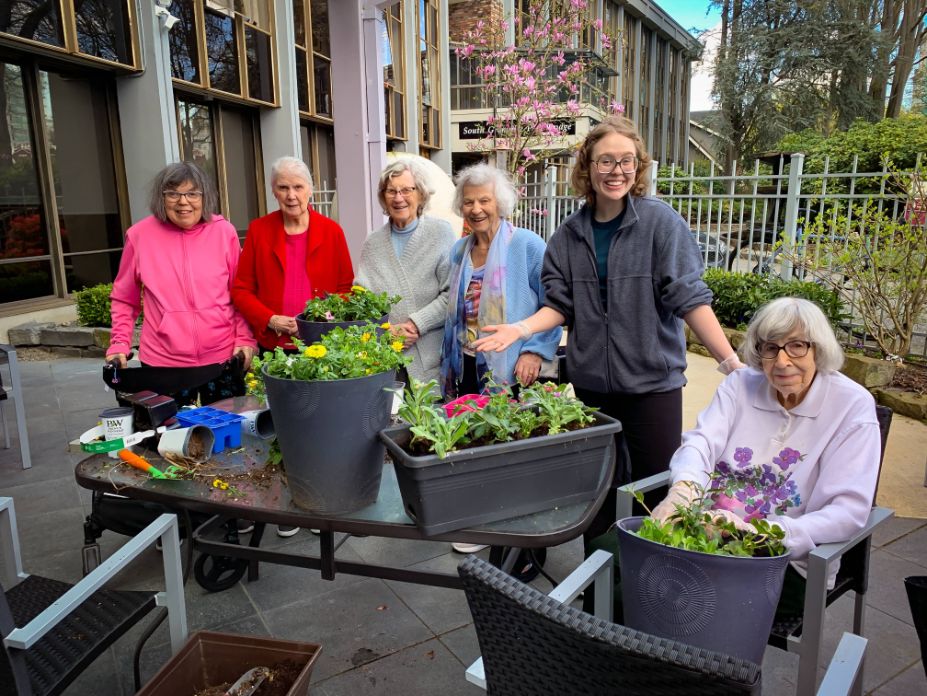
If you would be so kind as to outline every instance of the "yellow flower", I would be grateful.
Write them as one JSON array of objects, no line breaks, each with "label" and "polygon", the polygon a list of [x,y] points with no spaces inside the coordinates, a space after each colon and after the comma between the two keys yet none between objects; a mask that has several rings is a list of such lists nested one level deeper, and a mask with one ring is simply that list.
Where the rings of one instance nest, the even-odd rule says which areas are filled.
[{"label": "yellow flower", "polygon": [[253,389],[254,388],[258,385],[258,381],[255,379],[251,379],[247,381],[247,385],[248,387]]},{"label": "yellow flower", "polygon": [[360,285],[352,285],[351,290],[354,293],[360,294],[361,293],[367,292],[367,289]]},{"label": "yellow flower", "polygon": [[367,343],[372,337],[372,335],[368,332],[364,332],[361,337],[361,342],[363,343]]},{"label": "yellow flower", "polygon": [[385,322],[379,326],[381,327],[380,328],[385,330],[389,330],[391,326],[389,322]]},{"label": "yellow flower", "polygon": [[364,359],[367,358],[367,351],[361,351],[356,354],[358,358]]},{"label": "yellow flower", "polygon": [[398,340],[391,343],[391,348],[396,352],[400,352],[402,351],[404,347],[404,343]]},{"label": "yellow flower", "polygon": [[220,487],[222,483],[220,479],[216,478],[212,483],[213,488],[218,488]]},{"label": "yellow flower", "polygon": [[314,344],[305,349],[304,354],[306,357],[313,358],[321,358],[325,356],[328,350],[322,345],[318,344]]},{"label": "yellow flower", "polygon": [[247,379],[249,380],[253,380],[256,378],[254,373],[251,371],[249,371],[246,376]]}]

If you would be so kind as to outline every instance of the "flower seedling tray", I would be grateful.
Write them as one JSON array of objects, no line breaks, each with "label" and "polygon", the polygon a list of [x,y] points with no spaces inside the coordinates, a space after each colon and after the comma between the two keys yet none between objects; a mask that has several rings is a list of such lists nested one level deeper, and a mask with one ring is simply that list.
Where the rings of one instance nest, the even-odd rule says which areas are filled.
[{"label": "flower seedling tray", "polygon": [[615,454],[615,435],[622,428],[619,422],[601,413],[595,413],[595,423],[585,429],[455,451],[442,460],[435,455],[412,456],[404,448],[411,438],[409,425],[386,428],[379,433],[394,462],[397,479],[406,512],[427,537],[595,499],[607,480]]},{"label": "flower seedling tray", "polygon": [[213,408],[207,406],[178,412],[177,419],[183,427],[191,427],[195,425],[201,425],[210,429],[215,437],[212,453],[219,453],[225,449],[238,448],[241,444],[241,423],[244,419],[242,415],[230,413]]}]

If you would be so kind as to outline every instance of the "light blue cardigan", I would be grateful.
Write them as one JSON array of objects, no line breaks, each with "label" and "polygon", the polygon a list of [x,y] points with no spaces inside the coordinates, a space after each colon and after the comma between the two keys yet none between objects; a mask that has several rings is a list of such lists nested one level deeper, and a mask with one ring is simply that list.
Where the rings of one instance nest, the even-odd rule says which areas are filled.
[{"label": "light blue cardigan", "polygon": [[[523,320],[535,313],[543,305],[544,291],[540,276],[546,244],[538,235],[527,229],[515,227],[508,247],[506,260],[507,274],[505,281],[506,293],[506,323],[513,323]],[[458,296],[457,306],[448,306],[448,314],[445,331],[457,324],[457,317],[463,310],[463,300],[474,269],[469,255],[464,254],[467,238],[460,238],[451,249],[449,278],[453,279],[459,266],[464,264]],[[561,326],[548,331],[535,334],[526,341],[518,340],[507,349],[513,366],[519,354],[531,352],[551,361],[554,357],[563,332]],[[514,371],[508,375],[495,375],[497,381],[514,382]],[[458,378],[462,377],[462,365],[459,365]]]}]

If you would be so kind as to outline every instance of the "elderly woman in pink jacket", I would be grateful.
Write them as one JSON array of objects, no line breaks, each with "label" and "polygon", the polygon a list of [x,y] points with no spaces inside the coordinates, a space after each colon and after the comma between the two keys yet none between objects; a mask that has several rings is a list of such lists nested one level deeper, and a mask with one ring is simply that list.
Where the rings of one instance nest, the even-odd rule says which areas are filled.
[{"label": "elderly woman in pink jacket", "polygon": [[[112,290],[112,338],[105,360],[124,368],[131,348],[133,329],[144,303],[144,316],[139,351],[140,361],[146,366],[170,368],[197,368],[232,364],[231,358],[240,354],[240,369],[249,367],[256,344],[248,324],[232,305],[230,290],[238,265],[240,246],[235,228],[220,215],[214,213],[217,202],[214,187],[201,170],[191,163],[175,163],[164,168],[153,180],[150,202],[151,215],[128,229],[118,274]],[[220,375],[171,395],[183,404],[199,400],[204,404],[233,395],[240,390],[238,370],[226,369]],[[188,371],[191,375],[207,373]]]}]

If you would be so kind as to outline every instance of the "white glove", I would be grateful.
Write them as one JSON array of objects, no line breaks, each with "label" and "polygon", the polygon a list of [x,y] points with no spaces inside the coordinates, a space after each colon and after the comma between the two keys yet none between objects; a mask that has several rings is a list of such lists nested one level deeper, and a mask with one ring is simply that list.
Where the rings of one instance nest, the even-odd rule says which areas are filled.
[{"label": "white glove", "polygon": [[748,532],[754,534],[758,533],[756,529],[751,523],[746,522],[733,512],[725,509],[716,509],[710,511],[714,523],[723,522],[731,522],[737,530]]},{"label": "white glove", "polygon": [[717,366],[717,371],[725,375],[729,375],[736,370],[747,366],[741,362],[736,352],[730,355]]},{"label": "white glove", "polygon": [[690,481],[680,481],[673,484],[670,488],[666,497],[651,511],[651,517],[659,522],[664,523],[677,512],[677,506],[688,508],[694,500],[699,497],[699,493],[694,483]]}]

